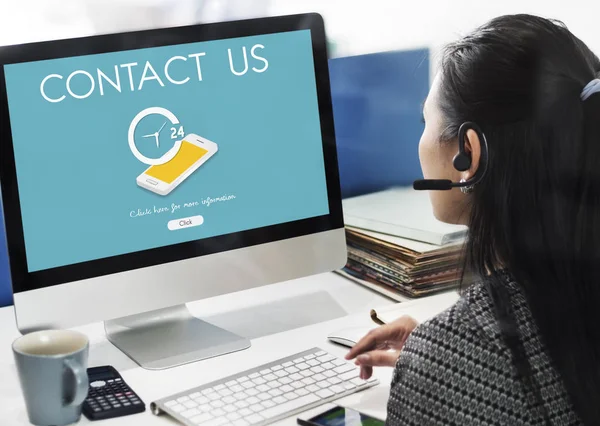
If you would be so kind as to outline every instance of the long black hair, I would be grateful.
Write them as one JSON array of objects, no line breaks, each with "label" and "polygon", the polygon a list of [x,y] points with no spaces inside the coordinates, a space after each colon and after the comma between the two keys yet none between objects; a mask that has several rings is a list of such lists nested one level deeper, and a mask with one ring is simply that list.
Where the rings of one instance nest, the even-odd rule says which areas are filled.
[{"label": "long black hair", "polygon": [[[510,15],[494,19],[471,34],[446,47],[441,62],[440,106],[446,121],[441,140],[455,141],[459,126],[466,121],[476,122],[486,135],[489,146],[489,167],[485,179],[474,188],[472,195],[469,238],[466,244],[466,267],[482,277],[501,266],[508,269],[523,291],[542,339],[570,397],[571,403],[582,422],[594,425],[600,423],[600,92],[582,102],[581,89],[600,74],[600,60],[561,23],[529,15]],[[515,320],[510,301],[500,279],[488,287],[518,374],[538,398],[533,406],[549,424],[548,415],[540,409],[540,390],[533,379],[534,367],[524,355],[523,341],[515,333]]]}]

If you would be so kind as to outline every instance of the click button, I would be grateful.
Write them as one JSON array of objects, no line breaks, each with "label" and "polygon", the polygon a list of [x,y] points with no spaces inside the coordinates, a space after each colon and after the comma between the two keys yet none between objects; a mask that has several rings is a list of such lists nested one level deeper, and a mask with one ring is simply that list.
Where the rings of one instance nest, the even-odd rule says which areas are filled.
[{"label": "click button", "polygon": [[188,228],[202,225],[204,221],[203,216],[199,215],[195,216],[186,218],[175,219],[168,222],[168,230],[174,231],[180,229]]}]

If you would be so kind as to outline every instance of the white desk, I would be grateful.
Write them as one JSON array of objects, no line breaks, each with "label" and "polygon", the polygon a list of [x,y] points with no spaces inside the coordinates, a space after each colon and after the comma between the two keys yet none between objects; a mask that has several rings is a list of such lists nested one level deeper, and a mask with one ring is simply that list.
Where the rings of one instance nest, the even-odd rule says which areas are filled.
[{"label": "white desk", "polygon": [[[327,334],[343,328],[355,326],[372,326],[368,313],[370,308],[391,304],[391,301],[335,274],[326,274],[254,289],[189,304],[190,310],[197,316],[205,318],[217,325],[227,326],[230,330],[253,338],[251,349],[162,371],[148,371],[139,367],[106,340],[102,324],[98,323],[78,328],[90,338],[90,366],[108,364],[116,367],[130,386],[139,394],[146,404],[163,397],[317,346],[343,357],[347,350],[326,341]],[[0,422],[3,426],[29,425],[14,363],[11,346],[12,341],[19,336],[15,323],[13,307],[0,308]],[[392,369],[377,369],[375,373],[381,382],[381,386],[341,399],[339,403],[379,417],[384,418]],[[178,424],[167,417],[156,417],[147,409],[145,413],[103,421],[101,425],[114,426],[122,425],[165,426]],[[286,425],[296,425],[295,417],[278,423]],[[261,306],[249,316],[248,305]],[[94,424],[82,416],[80,424]]]}]

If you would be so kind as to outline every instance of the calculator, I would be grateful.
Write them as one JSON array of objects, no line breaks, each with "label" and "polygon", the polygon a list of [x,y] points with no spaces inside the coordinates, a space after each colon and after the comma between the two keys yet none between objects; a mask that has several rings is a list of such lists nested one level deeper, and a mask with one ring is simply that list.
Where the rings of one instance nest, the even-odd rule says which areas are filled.
[{"label": "calculator", "polygon": [[90,420],[101,420],[133,414],[140,413],[145,411],[145,405],[136,393],[128,386],[114,367],[110,366],[101,366],[87,369],[89,381],[89,388],[87,397],[83,404],[82,410],[84,415]]}]

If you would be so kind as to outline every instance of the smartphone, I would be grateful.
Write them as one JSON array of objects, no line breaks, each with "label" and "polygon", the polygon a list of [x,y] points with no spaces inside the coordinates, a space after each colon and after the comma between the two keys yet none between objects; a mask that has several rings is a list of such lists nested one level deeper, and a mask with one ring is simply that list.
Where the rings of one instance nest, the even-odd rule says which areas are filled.
[{"label": "smartphone", "polygon": [[329,405],[322,413],[306,420],[300,418],[297,420],[298,424],[305,426],[385,426],[385,421],[364,414],[352,409],[334,405]]},{"label": "smartphone", "polygon": [[176,155],[169,161],[163,164],[150,167],[137,177],[136,181],[138,186],[160,195],[165,196],[171,192],[208,160],[218,151],[218,144],[194,134],[189,134],[183,139]]}]

